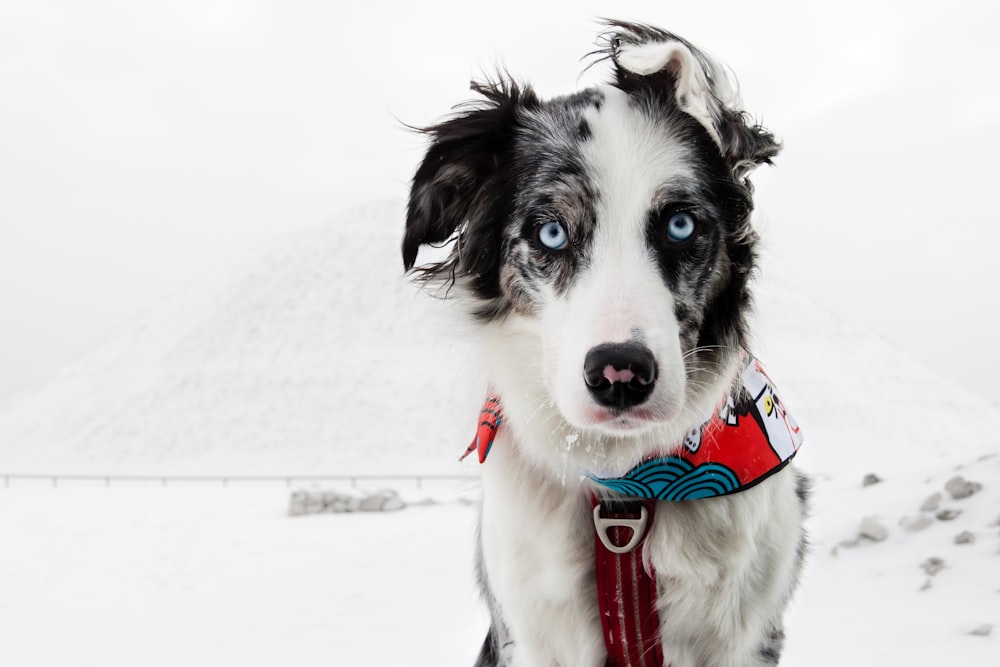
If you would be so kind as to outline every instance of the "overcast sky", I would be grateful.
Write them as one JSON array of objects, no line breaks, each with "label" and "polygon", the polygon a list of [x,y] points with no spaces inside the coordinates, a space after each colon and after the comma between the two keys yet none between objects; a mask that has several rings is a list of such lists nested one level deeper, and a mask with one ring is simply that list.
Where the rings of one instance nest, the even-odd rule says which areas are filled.
[{"label": "overcast sky", "polygon": [[986,2],[908,3],[848,0],[813,10],[800,2],[663,3],[649,2],[368,3],[347,9],[325,2],[94,0],[4,3],[0,11],[0,398],[45,379],[163,300],[291,231],[323,223],[336,212],[371,199],[403,198],[422,143],[400,124],[427,124],[467,97],[468,80],[500,61],[547,96],[569,92],[606,76],[599,66],[580,78],[582,56],[593,48],[596,15],[643,20],[680,33],[730,64],[740,79],[747,107],[785,141],[785,153],[759,179],[759,224],[766,242],[764,277],[814,296],[816,303],[897,343],[932,367],[998,402],[999,357],[985,346],[998,338],[996,242],[1000,236],[995,198],[1000,111],[998,10]]}]

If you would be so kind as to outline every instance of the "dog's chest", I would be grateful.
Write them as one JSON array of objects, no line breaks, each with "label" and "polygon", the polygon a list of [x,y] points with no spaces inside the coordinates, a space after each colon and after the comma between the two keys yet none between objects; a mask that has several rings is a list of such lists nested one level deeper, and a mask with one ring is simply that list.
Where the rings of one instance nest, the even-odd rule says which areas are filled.
[{"label": "dog's chest", "polygon": [[[514,640],[506,664],[517,666],[534,664],[602,666],[606,658],[598,607],[595,566],[595,533],[588,493],[577,488],[580,480],[554,481],[538,473],[520,459],[511,443],[500,441],[483,470],[482,553],[488,585]],[[778,497],[790,497],[790,475],[780,474],[768,484],[733,497],[704,502],[660,504],[643,548],[655,569],[659,597],[657,602],[670,665],[758,665],[751,655],[772,617],[789,564],[786,558],[762,557],[761,548],[770,553],[794,554],[795,522],[780,516],[777,526],[766,520],[766,509]],[[795,512],[795,507],[778,501],[784,511]]]}]

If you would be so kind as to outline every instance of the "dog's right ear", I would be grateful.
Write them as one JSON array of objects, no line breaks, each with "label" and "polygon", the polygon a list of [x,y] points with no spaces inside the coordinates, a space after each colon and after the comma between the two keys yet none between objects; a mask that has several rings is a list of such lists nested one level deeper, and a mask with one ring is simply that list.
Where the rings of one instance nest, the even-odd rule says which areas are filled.
[{"label": "dog's right ear", "polygon": [[[489,223],[506,207],[498,195],[507,154],[511,149],[520,112],[538,106],[538,99],[529,87],[521,88],[505,76],[495,82],[472,82],[471,89],[485,97],[485,101],[468,105],[458,115],[421,131],[431,137],[431,144],[415,174],[410,192],[402,251],[404,268],[413,269],[420,245],[446,243],[455,233],[466,229],[480,242],[495,236],[499,247],[499,225]],[[460,253],[458,247],[450,259],[439,265],[423,267],[424,277],[429,278],[444,271],[466,274],[482,274],[490,261],[499,261],[479,253]]]},{"label": "dog's right ear", "polygon": [[780,144],[771,133],[751,120],[749,114],[742,110],[735,79],[724,66],[679,36],[647,25],[608,20],[609,31],[603,35],[604,48],[599,52],[614,61],[617,87],[632,94],[659,94],[668,93],[676,107],[699,122],[714,140],[737,178],[743,182],[756,166],[770,163],[780,150]]}]

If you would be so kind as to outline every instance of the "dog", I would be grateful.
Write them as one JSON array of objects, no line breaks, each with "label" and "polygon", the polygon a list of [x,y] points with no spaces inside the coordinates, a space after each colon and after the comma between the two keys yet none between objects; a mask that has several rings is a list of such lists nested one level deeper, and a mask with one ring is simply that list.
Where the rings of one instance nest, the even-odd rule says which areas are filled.
[{"label": "dog", "polygon": [[[502,422],[483,468],[477,569],[492,621],[476,665],[593,667],[615,664],[652,664],[645,643],[640,657],[612,661],[595,566],[595,524],[600,540],[602,503],[615,501],[633,469],[658,456],[695,455],[720,427],[777,415],[794,439],[797,431],[765,374],[741,382],[755,362],[746,350],[757,237],[751,225],[753,169],[771,162],[781,148],[774,136],[743,112],[729,71],[683,38],[648,25],[608,20],[599,39],[595,62],[611,62],[612,82],[546,101],[505,74],[471,86],[483,98],[424,131],[430,144],[412,180],[402,250],[405,268],[419,281],[456,300],[474,325],[491,389],[502,403]],[[654,576],[655,600],[638,616],[656,619],[657,663],[674,667],[753,667],[778,664],[784,638],[782,616],[799,577],[807,547],[803,523],[807,513],[808,479],[788,465],[788,451],[779,463],[735,493],[652,497],[652,525],[632,528],[642,539],[639,570]],[[416,266],[419,248],[450,243],[446,259]],[[752,397],[749,382],[765,388]]]}]

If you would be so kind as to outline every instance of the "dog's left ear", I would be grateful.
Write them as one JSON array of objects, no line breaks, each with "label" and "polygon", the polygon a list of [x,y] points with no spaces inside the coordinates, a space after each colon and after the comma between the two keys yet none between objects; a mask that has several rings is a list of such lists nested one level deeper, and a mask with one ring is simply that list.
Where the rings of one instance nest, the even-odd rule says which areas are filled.
[{"label": "dog's left ear", "polygon": [[626,92],[659,95],[696,120],[707,130],[738,178],[742,179],[758,165],[768,163],[782,148],[773,135],[760,125],[752,122],[748,114],[740,109],[739,97],[735,82],[723,66],[680,37],[649,26],[620,22],[610,22],[611,30],[606,36],[607,52],[615,64],[618,87]]}]

